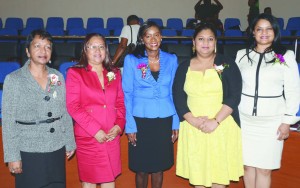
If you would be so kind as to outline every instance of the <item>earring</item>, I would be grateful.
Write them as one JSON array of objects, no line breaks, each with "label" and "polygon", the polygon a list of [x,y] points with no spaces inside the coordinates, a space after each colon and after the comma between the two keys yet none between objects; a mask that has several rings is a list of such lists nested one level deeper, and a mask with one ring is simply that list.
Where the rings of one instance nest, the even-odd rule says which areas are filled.
[{"label": "earring", "polygon": [[51,64],[51,60],[50,59],[48,63]]},{"label": "earring", "polygon": [[192,51],[194,55],[195,52],[195,46],[193,44]]},{"label": "earring", "polygon": [[215,45],[214,53],[217,53],[217,45]]}]

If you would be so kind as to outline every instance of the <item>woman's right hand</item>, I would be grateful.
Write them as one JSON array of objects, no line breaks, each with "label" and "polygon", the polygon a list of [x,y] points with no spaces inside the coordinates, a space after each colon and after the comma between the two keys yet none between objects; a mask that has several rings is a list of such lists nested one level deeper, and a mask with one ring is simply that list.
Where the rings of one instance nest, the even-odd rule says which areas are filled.
[{"label": "woman's right hand", "polygon": [[136,133],[129,133],[127,134],[129,142],[134,146],[136,146],[137,139],[136,138]]},{"label": "woman's right hand", "polygon": [[105,141],[108,139],[106,134],[103,130],[99,130],[95,135],[94,138],[96,138],[99,143],[107,142]]},{"label": "woman's right hand", "polygon": [[20,161],[16,161],[14,162],[9,162],[8,165],[9,171],[14,174],[17,174],[22,173],[22,162]]}]

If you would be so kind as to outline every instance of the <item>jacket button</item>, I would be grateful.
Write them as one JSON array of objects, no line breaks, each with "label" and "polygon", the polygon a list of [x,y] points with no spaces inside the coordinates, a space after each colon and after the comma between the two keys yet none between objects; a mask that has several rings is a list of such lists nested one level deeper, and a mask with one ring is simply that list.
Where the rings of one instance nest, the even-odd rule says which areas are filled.
[{"label": "jacket button", "polygon": [[44,99],[45,101],[49,101],[50,99],[50,97],[49,96],[45,96]]},{"label": "jacket button", "polygon": [[52,112],[48,112],[48,117],[52,117]]},{"label": "jacket button", "polygon": [[106,105],[103,105],[103,108],[106,108]]},{"label": "jacket button", "polygon": [[55,131],[55,129],[54,128],[50,128],[50,133],[54,133]]}]

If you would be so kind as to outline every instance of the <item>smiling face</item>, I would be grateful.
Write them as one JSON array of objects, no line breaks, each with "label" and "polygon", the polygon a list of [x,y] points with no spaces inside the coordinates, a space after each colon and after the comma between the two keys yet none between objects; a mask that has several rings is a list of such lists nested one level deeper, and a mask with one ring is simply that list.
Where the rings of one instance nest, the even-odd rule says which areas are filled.
[{"label": "smiling face", "polygon": [[160,31],[157,27],[153,26],[151,27],[149,27],[145,32],[142,38],[142,42],[145,44],[145,48],[147,52],[152,51],[158,51],[161,43],[162,37]]},{"label": "smiling face", "polygon": [[29,48],[26,48],[26,52],[29,59],[30,58],[31,63],[44,65],[50,61],[52,50],[52,46],[51,42],[48,39],[44,38],[44,40],[41,36],[37,35],[36,35],[31,42]]},{"label": "smiling face", "polygon": [[195,47],[196,53],[202,56],[209,56],[213,54],[214,54],[215,49],[216,45],[216,38],[213,32],[209,29],[205,29],[201,31],[200,31],[193,40],[193,43]]},{"label": "smiling face", "polygon": [[254,37],[256,41],[258,47],[262,47],[266,48],[272,45],[272,43],[274,40],[275,35],[274,30],[271,24],[268,20],[262,19],[260,19],[255,26],[253,32]]},{"label": "smiling face", "polygon": [[106,48],[104,40],[100,37],[96,36],[93,36],[89,41],[86,46],[86,55],[88,63],[92,66],[95,65],[103,64],[101,63],[104,62],[106,54]]}]

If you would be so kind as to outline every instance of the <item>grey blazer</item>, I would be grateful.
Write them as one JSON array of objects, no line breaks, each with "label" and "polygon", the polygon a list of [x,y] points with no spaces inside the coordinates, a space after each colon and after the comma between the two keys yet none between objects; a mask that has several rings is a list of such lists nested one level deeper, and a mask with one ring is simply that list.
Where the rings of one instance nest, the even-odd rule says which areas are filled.
[{"label": "grey blazer", "polygon": [[[28,68],[29,62],[27,62],[23,67],[13,72],[6,76],[3,87],[2,118],[2,127],[4,158],[4,162],[11,162],[21,160],[20,151],[31,152],[50,152],[55,151],[65,146],[67,152],[76,149],[73,128],[73,122],[66,109],[65,94],[65,83],[62,74],[56,70],[48,67],[47,68],[49,74],[56,74],[61,82],[61,85],[55,85],[50,87],[50,91],[48,91],[50,83],[48,79],[47,90],[43,90],[31,74]],[[62,118],[51,123],[38,123],[34,125],[26,125],[18,123],[18,121],[25,122],[37,122],[51,118],[57,118],[60,117]]]}]

